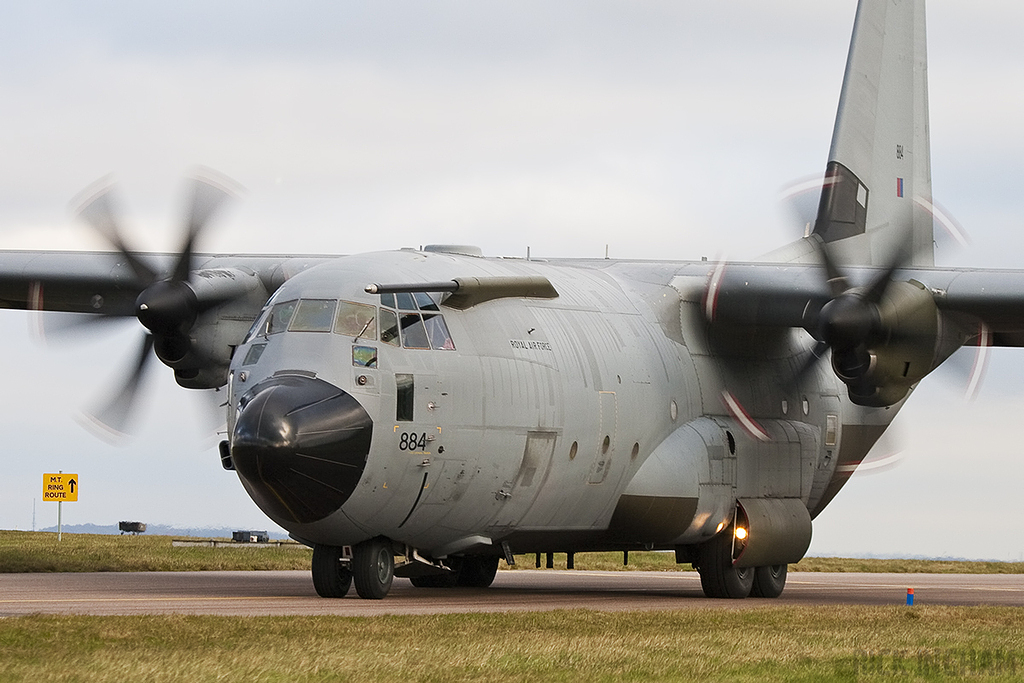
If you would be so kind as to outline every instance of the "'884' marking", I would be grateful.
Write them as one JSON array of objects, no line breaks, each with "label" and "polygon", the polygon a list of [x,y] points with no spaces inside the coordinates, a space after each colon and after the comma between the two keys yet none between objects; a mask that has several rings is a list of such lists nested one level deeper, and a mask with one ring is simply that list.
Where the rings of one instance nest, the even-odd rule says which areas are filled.
[{"label": "'884' marking", "polygon": [[426,448],[427,440],[427,433],[420,434],[413,432],[404,432],[400,434],[399,449],[402,451],[414,451],[418,450],[422,451]]}]

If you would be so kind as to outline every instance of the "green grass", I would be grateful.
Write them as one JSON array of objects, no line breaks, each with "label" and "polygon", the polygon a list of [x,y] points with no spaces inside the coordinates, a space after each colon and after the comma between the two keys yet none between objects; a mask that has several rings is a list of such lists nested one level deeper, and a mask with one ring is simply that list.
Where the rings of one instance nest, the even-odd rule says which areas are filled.
[{"label": "green grass", "polygon": [[59,543],[55,533],[10,531],[1,531],[0,536],[0,573],[25,572],[175,571],[224,570],[268,570],[309,569],[312,553],[308,549],[278,548],[173,548],[171,536],[65,534]]},{"label": "green grass", "polygon": [[[0,573],[27,572],[181,571],[224,570],[309,570],[312,555],[310,549],[278,548],[173,548],[170,536],[64,534],[61,542],[57,541],[56,534],[43,532],[0,531]],[[896,573],[991,573],[1014,574],[1024,573],[1024,563],[822,558],[805,558],[791,567],[789,571]],[[622,553],[578,553],[575,557],[575,569],[594,571],[692,571],[690,564],[676,564],[674,554],[659,552],[629,552],[629,566],[622,566]],[[517,555],[515,567],[509,568],[502,562],[501,569],[534,570],[534,555]],[[566,569],[566,555],[555,554],[554,568]]]},{"label": "green grass", "polygon": [[0,680],[147,681],[579,681],[634,681],[701,680],[710,681],[1017,680],[1024,671],[1024,609],[1005,607],[885,607],[831,606],[609,613],[578,610],[531,613],[369,617],[206,617],[178,616],[80,617],[33,616],[0,620]]},{"label": "green grass", "polygon": [[[806,557],[798,563],[789,566],[789,571],[832,572],[902,573],[1001,574],[1024,574],[1024,562],[991,562],[969,561],[862,559]],[[676,564],[674,554],[661,552],[631,552],[629,554],[629,565],[624,567],[622,553],[578,553],[575,557],[575,568],[579,570],[602,571],[637,570],[650,571],[691,571],[690,564]],[[535,556],[531,555],[516,555],[516,570],[533,570],[535,566]],[[554,568],[566,569],[566,558],[564,553],[555,555]],[[543,555],[541,559],[543,567],[546,559]],[[503,562],[500,567],[507,568]]]},{"label": "green grass", "polygon": [[932,560],[874,559],[826,558],[807,557],[798,563],[789,566],[789,571],[832,572],[899,573],[981,574],[1024,574],[1024,562],[966,561]]}]

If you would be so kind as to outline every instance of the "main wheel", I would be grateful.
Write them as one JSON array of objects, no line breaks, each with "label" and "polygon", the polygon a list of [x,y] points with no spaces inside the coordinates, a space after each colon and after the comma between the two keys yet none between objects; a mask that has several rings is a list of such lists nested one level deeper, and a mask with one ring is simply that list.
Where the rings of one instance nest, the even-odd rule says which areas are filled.
[{"label": "main wheel", "polygon": [[485,588],[490,586],[494,579],[498,568],[499,558],[488,556],[468,556],[463,559],[457,581],[457,585],[465,587]]},{"label": "main wheel", "polygon": [[341,598],[346,596],[352,582],[352,574],[350,570],[342,561],[342,548],[338,546],[315,545],[312,560],[312,576],[315,589],[320,597],[331,598]]},{"label": "main wheel", "polygon": [[710,598],[744,599],[751,593],[755,572],[753,568],[736,568],[732,562],[732,535],[731,527],[702,545],[699,550],[698,569],[704,594]]},{"label": "main wheel", "polygon": [[394,558],[390,544],[385,538],[375,538],[357,545],[353,548],[352,569],[352,575],[358,595],[365,599],[383,599],[389,591],[394,578]]},{"label": "main wheel", "polygon": [[772,598],[776,598],[780,596],[784,589],[787,577],[788,565],[780,565],[757,567],[754,573],[754,579],[751,592],[751,596],[755,597]]}]

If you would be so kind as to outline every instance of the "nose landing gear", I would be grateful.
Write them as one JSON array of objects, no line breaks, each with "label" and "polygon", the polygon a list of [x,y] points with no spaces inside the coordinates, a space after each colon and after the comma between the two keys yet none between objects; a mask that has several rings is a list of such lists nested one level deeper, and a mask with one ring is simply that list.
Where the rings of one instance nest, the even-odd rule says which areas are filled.
[{"label": "nose landing gear", "polygon": [[331,598],[342,598],[348,593],[352,580],[352,574],[349,563],[343,556],[343,548],[339,546],[333,546],[315,545],[312,562],[312,576],[315,589],[320,597]]},{"label": "nose landing gear", "polygon": [[353,548],[352,567],[352,573],[357,593],[362,599],[383,599],[390,590],[394,577],[394,557],[390,542],[386,539],[378,537],[362,543]]},{"label": "nose landing gear", "polygon": [[390,590],[394,577],[394,559],[390,541],[384,538],[376,538],[364,542],[352,548],[351,558],[345,558],[343,546],[315,545],[312,564],[312,576],[315,589],[322,598],[343,598],[347,593],[354,582],[358,596],[365,599],[383,599]]}]

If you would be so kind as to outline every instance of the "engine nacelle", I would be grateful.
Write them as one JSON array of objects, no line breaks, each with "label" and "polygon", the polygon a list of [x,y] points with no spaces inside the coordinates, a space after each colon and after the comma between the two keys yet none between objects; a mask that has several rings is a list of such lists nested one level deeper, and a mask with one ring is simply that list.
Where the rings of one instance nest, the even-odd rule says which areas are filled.
[{"label": "engine nacelle", "polygon": [[211,306],[208,310],[200,314],[187,334],[156,336],[154,340],[154,351],[162,362],[173,369],[177,383],[184,388],[205,389],[216,388],[226,384],[229,365],[235,348],[242,340],[269,296],[262,282],[254,272],[247,269],[208,269],[194,272],[188,285],[194,292],[199,303]]},{"label": "engine nacelle", "polygon": [[911,388],[935,368],[949,354],[943,355],[939,351],[946,346],[940,343],[939,313],[931,293],[921,284],[915,281],[891,283],[878,306],[880,328],[886,331],[884,338],[874,342],[867,348],[861,348],[849,353],[833,353],[833,368],[839,378],[848,386],[850,399],[858,405],[876,407],[890,406],[902,400]]}]

